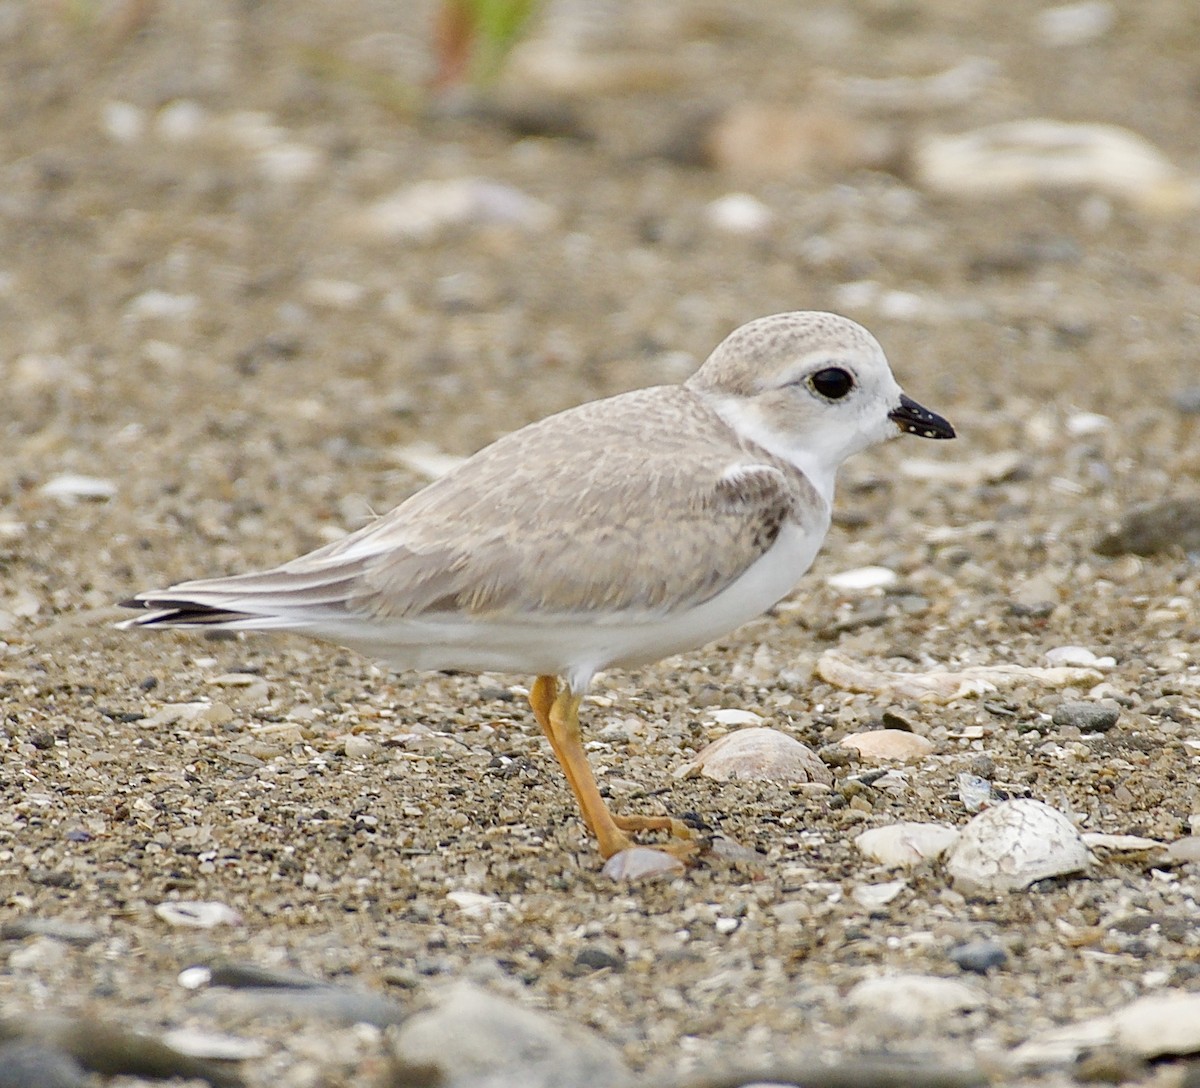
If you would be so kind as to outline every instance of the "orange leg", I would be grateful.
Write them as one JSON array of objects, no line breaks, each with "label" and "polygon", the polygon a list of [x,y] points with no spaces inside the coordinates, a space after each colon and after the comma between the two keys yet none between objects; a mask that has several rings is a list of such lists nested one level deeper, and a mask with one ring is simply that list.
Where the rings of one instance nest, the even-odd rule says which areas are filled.
[{"label": "orange leg", "polygon": [[[578,715],[582,695],[563,689],[560,693],[555,677],[539,676],[530,691],[529,700],[535,715],[547,738],[576,798],[585,822],[596,838],[601,855],[606,858],[635,844],[626,831],[645,830],[666,830],[684,839],[690,838],[690,830],[680,821],[667,817],[614,817],[601,796],[583,748]],[[695,852],[696,843],[687,842],[668,847],[670,852],[684,856]]]}]

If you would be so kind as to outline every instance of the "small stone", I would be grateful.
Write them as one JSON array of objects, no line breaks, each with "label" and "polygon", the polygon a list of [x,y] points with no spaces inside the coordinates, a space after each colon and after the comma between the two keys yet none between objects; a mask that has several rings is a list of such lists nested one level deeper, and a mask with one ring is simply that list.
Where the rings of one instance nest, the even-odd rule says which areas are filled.
[{"label": "small stone", "polygon": [[516,1086],[523,1088],[589,1088],[625,1085],[631,1078],[616,1048],[594,1033],[460,982],[444,993],[434,1008],[413,1015],[398,1028],[393,1039],[396,1059],[406,1067],[429,1066],[438,1071],[438,1082],[452,1088]]},{"label": "small stone", "polygon": [[1074,727],[1085,733],[1093,733],[1106,732],[1115,726],[1119,717],[1118,708],[1093,703],[1079,702],[1071,702],[1059,705],[1053,712],[1052,720],[1055,725],[1067,727]]},{"label": "small stone", "polygon": [[0,1044],[0,1088],[87,1088],[95,1082],[72,1056],[57,1048],[40,1042],[15,1039]]},{"label": "small stone", "polygon": [[1099,656],[1085,647],[1069,645],[1054,648],[1044,653],[1044,659],[1050,667],[1076,667],[1096,669],[1110,669],[1115,667],[1116,661],[1110,656]]},{"label": "small stone", "polygon": [[1136,555],[1149,556],[1180,551],[1190,554],[1200,552],[1200,500],[1193,498],[1172,498],[1131,508],[1115,529],[1101,537],[1093,546],[1094,551],[1103,556],[1115,556],[1130,553]]},{"label": "small stone", "polygon": [[906,731],[893,729],[880,729],[850,734],[840,741],[842,746],[856,750],[864,760],[879,763],[894,761],[909,762],[924,758],[934,752],[934,745],[926,738]]},{"label": "small stone", "polygon": [[949,951],[949,958],[958,966],[964,970],[984,974],[996,967],[1002,966],[1007,960],[1007,954],[1004,948],[996,941],[985,939],[979,939],[959,945]]},{"label": "small stone", "polygon": [[377,745],[370,737],[358,734],[350,734],[343,739],[343,751],[347,758],[355,760],[363,760],[369,758],[377,751]]},{"label": "small stone", "polygon": [[616,971],[624,970],[625,964],[623,957],[598,945],[590,945],[579,951],[574,960],[575,967],[590,971],[608,969]]},{"label": "small stone", "polygon": [[769,207],[755,197],[745,193],[730,193],[711,202],[704,208],[704,217],[708,225],[725,234],[748,236],[761,235],[767,232],[775,222],[775,215]]},{"label": "small stone", "polygon": [[828,785],[833,781],[832,773],[809,747],[784,733],[768,728],[760,727],[739,730],[719,738],[673,772],[679,778],[701,776],[718,781],[769,781],[789,783],[819,782]]}]

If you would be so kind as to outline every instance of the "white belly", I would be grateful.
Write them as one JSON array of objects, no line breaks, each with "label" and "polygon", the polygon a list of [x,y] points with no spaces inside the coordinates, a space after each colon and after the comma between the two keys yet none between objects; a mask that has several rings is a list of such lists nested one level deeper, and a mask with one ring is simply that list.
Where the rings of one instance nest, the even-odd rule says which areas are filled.
[{"label": "white belly", "polygon": [[770,608],[790,592],[815,558],[827,529],[827,522],[818,533],[803,533],[795,524],[786,523],[772,548],[722,592],[702,604],[682,612],[653,615],[625,613],[547,617],[527,621],[497,620],[471,622],[464,619],[412,620],[366,626],[361,622],[333,625],[310,633],[356,650],[401,669],[487,671],[563,676],[574,690],[582,691],[596,672],[609,667],[635,667],[702,646],[727,633]]}]

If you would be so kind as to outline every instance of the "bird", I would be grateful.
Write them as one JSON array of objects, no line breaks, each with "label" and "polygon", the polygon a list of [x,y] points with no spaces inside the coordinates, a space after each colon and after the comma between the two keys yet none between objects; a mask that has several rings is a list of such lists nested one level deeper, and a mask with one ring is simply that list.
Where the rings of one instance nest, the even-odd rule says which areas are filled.
[{"label": "bird", "polygon": [[877,338],[851,319],[821,311],[795,311],[758,318],[733,330],[690,378],[679,384],[638,389],[566,409],[507,434],[354,533],[268,570],[183,582],[120,602],[140,612],[119,627],[294,632],[349,648],[398,669],[531,674],[528,701],[604,859],[631,848],[639,831],[667,831],[666,851],[685,858],[696,849],[692,827],[671,816],[614,814],[605,802],[584,751],[579,710],[593,677],[601,670],[634,668],[704,646],[774,606],[794,589],[817,555],[830,527],[837,469],[854,453],[904,433],[937,440],[956,437],[952,424],[902,393]]}]

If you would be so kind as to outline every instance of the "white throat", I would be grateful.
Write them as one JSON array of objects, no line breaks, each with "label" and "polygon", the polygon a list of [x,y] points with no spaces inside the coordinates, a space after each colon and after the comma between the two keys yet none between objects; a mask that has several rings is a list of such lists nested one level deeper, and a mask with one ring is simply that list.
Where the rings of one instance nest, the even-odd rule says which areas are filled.
[{"label": "white throat", "polygon": [[713,410],[744,440],[756,444],[782,460],[788,462],[803,473],[829,508],[833,505],[836,477],[841,460],[817,452],[803,445],[788,442],[786,437],[767,425],[758,413],[741,398],[708,394],[708,399]]}]

